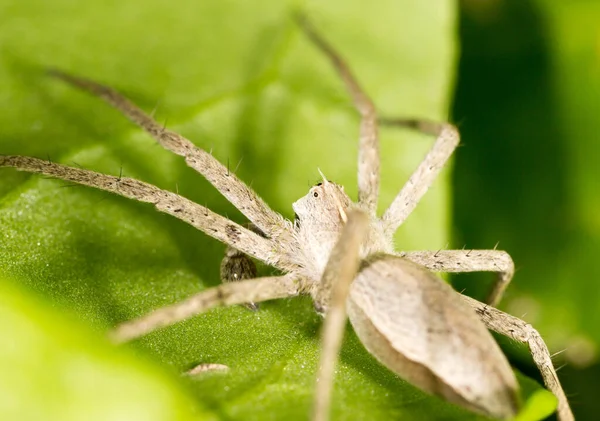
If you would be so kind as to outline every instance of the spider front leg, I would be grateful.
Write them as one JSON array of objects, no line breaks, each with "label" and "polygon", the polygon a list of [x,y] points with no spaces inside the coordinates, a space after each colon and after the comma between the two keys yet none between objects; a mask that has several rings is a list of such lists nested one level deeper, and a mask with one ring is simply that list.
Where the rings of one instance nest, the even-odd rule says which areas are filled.
[{"label": "spider front leg", "polygon": [[574,416],[569,405],[568,400],[561,385],[553,365],[549,351],[541,335],[529,324],[522,320],[480,302],[467,296],[461,294],[461,296],[477,313],[488,329],[528,345],[534,362],[539,369],[546,387],[555,395],[558,401],[558,417],[559,421],[570,421],[574,420]]},{"label": "spider front leg", "polygon": [[[358,171],[359,204],[373,217],[376,213],[379,188],[379,175],[380,163],[377,113],[372,101],[362,88],[352,73],[349,67],[329,43],[318,33],[305,16],[300,15],[296,18],[300,26],[317,47],[329,58],[345,85],[353,100],[354,105],[361,116]],[[381,118],[381,124],[408,127],[427,133],[436,135],[437,139],[432,148],[382,217],[384,231],[391,237],[412,211],[431,185],[454,151],[459,143],[459,133],[453,125],[415,119],[399,119]]]},{"label": "spider front leg", "polygon": [[343,81],[352,98],[355,107],[361,116],[358,167],[358,201],[362,208],[366,210],[371,217],[376,214],[379,189],[379,180],[380,162],[377,117],[375,106],[369,97],[364,91],[352,73],[349,67],[335,50],[316,30],[304,15],[300,14],[296,16],[298,23],[308,37],[329,59]]},{"label": "spider front leg", "polygon": [[274,211],[251,189],[209,153],[202,149],[197,147],[189,140],[175,132],[168,130],[117,91],[109,87],[87,79],[75,76],[59,70],[54,69],[49,71],[50,75],[58,78],[74,86],[99,97],[115,108],[157,140],[164,148],[185,158],[186,164],[200,173],[226,198],[263,232],[270,238],[276,238],[281,243],[290,243],[292,235],[290,226],[281,215]]},{"label": "spider front leg", "polygon": [[435,272],[450,272],[454,273],[471,272],[498,272],[497,277],[485,302],[492,306],[496,306],[501,299],[508,285],[513,277],[515,269],[513,261],[509,254],[504,251],[492,250],[440,250],[438,251],[419,251],[403,252],[400,255]]},{"label": "spider front leg", "polygon": [[425,132],[437,132],[437,138],[434,144],[424,159],[413,173],[407,182],[384,213],[381,219],[384,230],[388,236],[392,237],[394,233],[410,214],[433,183],[445,165],[460,142],[459,134],[456,128],[448,123],[432,123],[427,121],[413,120],[400,120],[416,122],[415,128],[426,127]]},{"label": "spider front leg", "polygon": [[351,284],[359,268],[360,260],[359,254],[360,246],[367,234],[370,220],[364,212],[354,209],[347,214],[348,219],[336,244],[330,255],[320,283],[315,287],[313,294],[316,308],[325,312],[325,319],[321,337],[321,355],[315,389],[313,412],[313,421],[322,421],[327,420],[329,415],[335,365],[343,337],[346,318],[346,302]]},{"label": "spider front leg", "polygon": [[284,253],[279,252],[279,245],[271,240],[264,238],[216,213],[181,196],[135,179],[107,175],[87,170],[62,165],[31,157],[19,156],[6,156],[0,155],[0,167],[13,167],[17,170],[43,174],[55,178],[89,186],[142,202],[153,204],[160,211],[171,215],[189,224],[220,241],[277,268],[283,269],[293,264],[284,257]]},{"label": "spider front leg", "polygon": [[292,297],[304,292],[308,287],[304,281],[291,274],[281,276],[257,278],[233,283],[228,283],[202,291],[181,302],[155,310],[141,317],[123,323],[116,327],[110,334],[111,339],[117,343],[125,342],[140,337],[160,328],[171,325],[212,309],[218,307]]}]

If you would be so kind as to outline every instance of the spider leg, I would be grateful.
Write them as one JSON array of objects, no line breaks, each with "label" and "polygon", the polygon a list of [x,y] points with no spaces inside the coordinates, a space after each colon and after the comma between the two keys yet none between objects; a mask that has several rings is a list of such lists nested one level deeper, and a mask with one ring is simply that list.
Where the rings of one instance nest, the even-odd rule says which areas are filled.
[{"label": "spider leg", "polygon": [[247,229],[181,196],[135,179],[111,176],[87,170],[67,166],[31,157],[17,156],[6,156],[0,155],[0,167],[14,167],[18,170],[39,173],[59,179],[73,182],[113,193],[142,202],[151,203],[160,211],[171,215],[191,225],[218,240],[258,259],[270,265],[284,269],[291,265],[278,251],[278,244],[271,239],[266,239]]},{"label": "spider leg", "polygon": [[186,164],[200,173],[226,198],[269,237],[278,238],[280,242],[291,242],[291,229],[280,214],[274,211],[251,189],[239,179],[209,153],[197,147],[187,139],[180,135],[165,128],[146,113],[114,89],[84,78],[79,77],[57,70],[51,70],[49,74],[74,86],[99,97],[115,108],[157,140],[164,148],[185,158]]},{"label": "spider leg", "polygon": [[[381,219],[386,233],[391,237],[398,228],[406,219],[413,210],[432,184],[458,145],[459,143],[459,134],[457,130],[453,125],[446,123],[434,123],[426,121],[418,124],[428,132],[437,132],[437,139],[432,147],[424,159],[395,198],[390,206],[384,213]],[[418,122],[418,120],[402,120],[407,121]]]},{"label": "spider leg", "polygon": [[238,282],[223,284],[200,292],[178,303],[158,309],[138,318],[122,323],[112,330],[109,335],[114,342],[121,343],[137,338],[158,329],[187,319],[216,307],[227,306],[252,302],[258,302],[295,296],[303,292],[304,286],[303,282],[296,279],[294,275],[289,274],[281,276],[257,278]]},{"label": "spider leg", "polygon": [[307,18],[303,15],[297,15],[297,22],[310,40],[329,58],[345,85],[352,98],[355,107],[361,116],[358,167],[358,201],[362,208],[368,211],[371,216],[375,215],[377,208],[377,202],[379,190],[379,172],[380,166],[379,145],[376,110],[371,100],[361,87],[348,66],[336,51],[317,31]]},{"label": "spider leg", "polygon": [[528,345],[534,362],[540,371],[544,382],[546,386],[556,397],[558,401],[558,417],[559,421],[573,421],[574,417],[553,365],[549,351],[540,334],[529,324],[522,320],[461,294],[461,296],[477,313],[488,328],[496,332]]},{"label": "spider leg", "polygon": [[366,214],[358,210],[354,210],[348,213],[348,221],[344,227],[340,237],[331,253],[321,280],[314,295],[315,305],[319,312],[325,312],[326,316],[322,332],[322,339],[320,363],[316,383],[313,412],[313,421],[324,421],[328,419],[333,383],[335,365],[343,337],[346,318],[346,301],[351,283],[355,277],[359,268],[360,260],[359,254],[360,246],[367,234],[369,223],[369,219]]},{"label": "spider leg", "polygon": [[356,108],[361,116],[358,173],[359,204],[373,216],[376,212],[379,187],[379,172],[380,162],[378,132],[378,121],[386,125],[407,127],[438,136],[437,140],[426,157],[397,196],[382,218],[386,232],[391,236],[412,211],[431,185],[459,143],[459,134],[455,127],[449,124],[442,124],[427,120],[382,118],[378,119],[374,104],[360,86],[349,67],[335,50],[316,30],[304,15],[297,15],[299,25],[313,42],[330,60],[344,82]]},{"label": "spider leg", "polygon": [[499,273],[485,302],[492,306],[496,306],[501,299],[508,285],[512,279],[515,270],[513,261],[509,254],[504,251],[494,250],[441,250],[439,251],[414,251],[401,253],[400,256],[406,258],[431,270],[437,272],[454,272],[454,273],[487,271]]}]

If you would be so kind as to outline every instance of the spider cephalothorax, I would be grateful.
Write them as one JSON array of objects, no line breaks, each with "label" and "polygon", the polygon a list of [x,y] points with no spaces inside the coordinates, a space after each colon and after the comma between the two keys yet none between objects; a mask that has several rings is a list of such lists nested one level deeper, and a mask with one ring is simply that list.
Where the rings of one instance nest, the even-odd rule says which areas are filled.
[{"label": "spider cephalothorax", "polygon": [[305,196],[294,202],[292,206],[297,219],[296,239],[300,249],[302,264],[307,276],[313,279],[318,279],[323,271],[330,253],[338,239],[344,224],[347,220],[346,214],[352,203],[349,197],[344,191],[343,187],[325,180],[311,188]]},{"label": "spider cephalothorax", "polygon": [[[295,214],[295,226],[297,239],[303,260],[302,266],[306,271],[306,275],[318,282],[321,277],[331,251],[338,240],[344,225],[347,221],[347,214],[350,209],[361,209],[360,205],[353,202],[346,193],[343,186],[328,180],[321,173],[323,180],[310,188],[307,194],[292,204]],[[392,239],[384,233],[381,222],[376,218],[372,218],[366,238],[362,243],[359,255],[363,258],[373,253],[380,252],[391,253],[393,250]]]}]

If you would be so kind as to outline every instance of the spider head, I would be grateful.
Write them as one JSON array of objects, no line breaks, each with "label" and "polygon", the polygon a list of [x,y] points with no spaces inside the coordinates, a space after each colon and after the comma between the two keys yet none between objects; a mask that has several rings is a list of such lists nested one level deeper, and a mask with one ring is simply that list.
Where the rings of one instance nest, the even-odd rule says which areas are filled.
[{"label": "spider head", "polygon": [[303,226],[310,225],[312,229],[323,229],[329,231],[339,231],[346,220],[346,211],[352,202],[344,190],[343,186],[337,184],[326,179],[324,175],[321,173],[323,180],[312,187],[306,195],[295,202],[292,206],[295,212],[295,224],[298,228]]},{"label": "spider head", "polygon": [[323,181],[311,187],[307,194],[292,204],[295,214],[295,226],[303,257],[305,260],[302,264],[308,271],[310,277],[316,280],[320,278],[332,249],[337,241],[347,218],[346,213],[352,202],[341,186],[328,180],[323,176]]}]

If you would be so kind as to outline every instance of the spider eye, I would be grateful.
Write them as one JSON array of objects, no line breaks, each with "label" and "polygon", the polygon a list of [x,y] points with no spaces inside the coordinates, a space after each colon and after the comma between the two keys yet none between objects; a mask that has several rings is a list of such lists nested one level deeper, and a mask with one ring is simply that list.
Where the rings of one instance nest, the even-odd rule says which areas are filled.
[{"label": "spider eye", "polygon": [[313,194],[313,195],[315,198],[319,196],[318,192],[315,191]]}]

